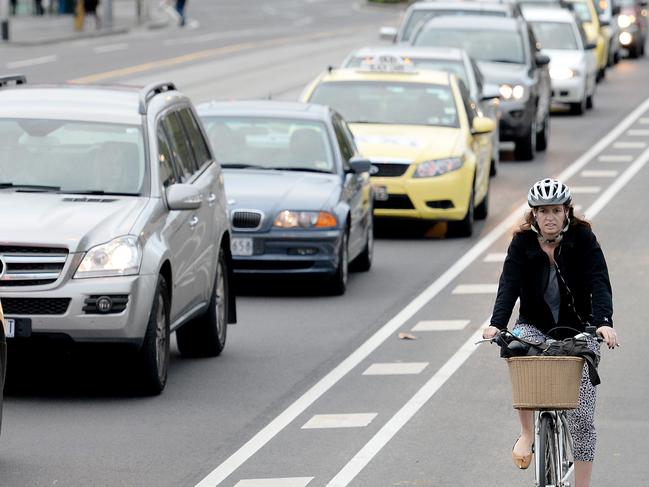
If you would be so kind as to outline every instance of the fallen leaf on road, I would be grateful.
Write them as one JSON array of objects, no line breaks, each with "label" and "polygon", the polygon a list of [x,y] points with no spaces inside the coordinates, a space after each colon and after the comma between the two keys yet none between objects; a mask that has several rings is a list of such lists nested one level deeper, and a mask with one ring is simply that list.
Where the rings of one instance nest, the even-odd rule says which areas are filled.
[{"label": "fallen leaf on road", "polygon": [[398,336],[400,338],[398,339],[407,340],[417,340],[417,337],[409,333],[405,332],[400,332]]}]

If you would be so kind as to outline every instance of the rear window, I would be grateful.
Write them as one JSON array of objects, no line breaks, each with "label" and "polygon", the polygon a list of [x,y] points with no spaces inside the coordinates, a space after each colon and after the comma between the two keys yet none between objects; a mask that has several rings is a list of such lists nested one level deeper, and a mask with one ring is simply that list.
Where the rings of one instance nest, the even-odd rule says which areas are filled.
[{"label": "rear window", "polygon": [[86,193],[140,194],[143,190],[145,167],[145,156],[143,136],[139,126],[73,121],[34,119],[0,119],[0,183],[10,183],[16,186],[24,185],[59,187],[61,192]]}]

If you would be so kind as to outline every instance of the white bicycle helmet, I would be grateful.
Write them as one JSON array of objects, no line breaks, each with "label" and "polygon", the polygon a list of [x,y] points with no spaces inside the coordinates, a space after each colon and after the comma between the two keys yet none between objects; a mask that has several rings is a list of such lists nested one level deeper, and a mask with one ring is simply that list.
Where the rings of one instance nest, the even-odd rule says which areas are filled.
[{"label": "white bicycle helmet", "polygon": [[546,178],[535,183],[530,189],[528,193],[528,203],[531,208],[547,205],[569,205],[571,202],[571,193],[569,188],[564,184],[557,180]]}]

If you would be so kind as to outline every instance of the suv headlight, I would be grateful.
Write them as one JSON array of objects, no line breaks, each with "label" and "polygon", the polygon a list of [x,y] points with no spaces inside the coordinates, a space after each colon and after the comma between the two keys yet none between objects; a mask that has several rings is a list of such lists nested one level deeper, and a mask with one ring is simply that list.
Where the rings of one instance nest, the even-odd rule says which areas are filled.
[{"label": "suv headlight", "polygon": [[516,85],[502,84],[499,88],[499,92],[501,96],[504,100],[508,100],[512,99],[519,100],[525,97],[526,91],[524,85]]},{"label": "suv headlight", "polygon": [[425,161],[418,164],[413,175],[414,178],[423,178],[439,176],[458,169],[462,166],[463,162],[462,158],[458,157],[450,158]]},{"label": "suv headlight", "polygon": [[617,20],[619,28],[628,28],[631,24],[635,23],[636,20],[634,15],[630,15],[623,14],[619,15]]},{"label": "suv headlight", "polygon": [[273,226],[279,228],[301,228],[305,229],[314,228],[331,228],[337,226],[337,220],[335,216],[329,212],[317,211],[298,211],[284,210],[279,213],[274,221]]},{"label": "suv headlight", "polygon": [[139,242],[137,238],[133,236],[123,236],[115,239],[107,243],[96,246],[92,248],[86,253],[75,274],[74,278],[86,278],[120,276],[133,275],[138,274],[142,256],[142,250]]}]

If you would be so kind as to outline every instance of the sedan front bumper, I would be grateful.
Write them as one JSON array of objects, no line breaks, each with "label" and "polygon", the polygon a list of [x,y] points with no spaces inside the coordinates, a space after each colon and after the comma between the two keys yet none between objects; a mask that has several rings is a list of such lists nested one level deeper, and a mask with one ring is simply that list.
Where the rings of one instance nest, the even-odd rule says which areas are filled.
[{"label": "sedan front bumper", "polygon": [[500,141],[512,141],[518,138],[525,137],[529,132],[533,120],[535,116],[535,106],[529,101],[506,100],[501,102],[501,115],[499,127],[500,137]]}]

